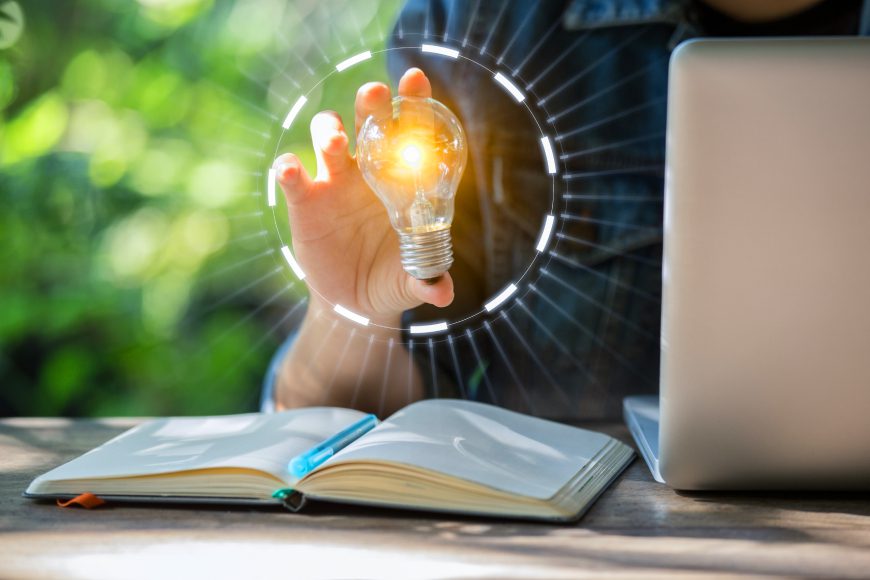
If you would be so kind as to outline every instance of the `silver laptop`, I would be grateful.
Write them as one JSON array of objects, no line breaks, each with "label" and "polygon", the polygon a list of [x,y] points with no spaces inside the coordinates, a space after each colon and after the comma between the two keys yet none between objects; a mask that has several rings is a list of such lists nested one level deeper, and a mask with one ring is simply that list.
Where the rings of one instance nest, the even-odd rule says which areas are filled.
[{"label": "silver laptop", "polygon": [[870,489],[870,39],[701,40],[683,44],[673,54],[670,67],[665,198],[660,397],[631,397],[624,402],[625,418],[655,478],[677,489]]}]

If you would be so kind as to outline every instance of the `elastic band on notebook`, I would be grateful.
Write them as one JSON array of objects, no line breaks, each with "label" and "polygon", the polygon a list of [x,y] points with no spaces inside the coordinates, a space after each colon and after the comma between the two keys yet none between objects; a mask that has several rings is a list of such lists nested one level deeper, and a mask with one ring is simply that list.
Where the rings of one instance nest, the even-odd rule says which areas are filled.
[{"label": "elastic band on notebook", "polygon": [[86,509],[92,509],[107,503],[103,499],[90,492],[86,492],[66,501],[61,501],[59,498],[56,502],[58,506],[64,508],[76,506],[82,507]]},{"label": "elastic band on notebook", "polygon": [[276,499],[283,500],[293,494],[295,490],[291,488],[280,488],[273,492],[272,497]]},{"label": "elastic band on notebook", "polygon": [[284,506],[284,507],[293,512],[297,512],[301,510],[307,502],[304,495],[291,488],[281,488],[272,493],[272,497],[280,500]]}]

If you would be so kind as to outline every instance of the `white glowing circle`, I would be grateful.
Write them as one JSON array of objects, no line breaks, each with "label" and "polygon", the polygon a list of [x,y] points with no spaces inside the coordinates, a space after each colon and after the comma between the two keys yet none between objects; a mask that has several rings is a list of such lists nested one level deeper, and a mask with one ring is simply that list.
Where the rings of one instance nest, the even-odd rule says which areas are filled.
[{"label": "white glowing circle", "polygon": [[420,167],[422,159],[422,154],[419,148],[416,145],[410,144],[404,147],[401,152],[401,156],[405,164],[415,169]]}]

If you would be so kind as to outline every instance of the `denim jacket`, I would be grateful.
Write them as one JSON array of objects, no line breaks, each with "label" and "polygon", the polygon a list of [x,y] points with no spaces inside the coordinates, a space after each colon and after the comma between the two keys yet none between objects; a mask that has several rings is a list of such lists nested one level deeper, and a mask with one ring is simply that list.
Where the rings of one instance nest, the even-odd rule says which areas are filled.
[{"label": "denim jacket", "polygon": [[[534,103],[543,102],[545,130],[554,135],[558,155],[562,157],[556,195],[557,234],[534,267],[525,274],[513,301],[502,310],[469,323],[472,339],[457,333],[452,350],[445,341],[409,337],[432,396],[463,396],[557,419],[618,418],[623,396],[658,391],[664,143],[668,57],[681,40],[706,34],[690,0],[592,0],[512,2],[441,0],[409,0],[392,35],[395,48],[430,42],[459,48],[485,65],[509,71]],[[406,314],[406,322],[440,319],[457,320],[477,310],[508,283],[522,276],[533,257],[544,216],[550,212],[550,178],[543,169],[536,126],[482,68],[463,60],[438,59],[411,49],[390,52],[390,74],[397,79],[410,65],[422,68],[433,82],[433,95],[458,114],[469,136],[469,165],[457,198],[453,231],[455,263],[451,271],[457,288],[456,300],[446,311],[424,306]],[[864,2],[860,32],[870,30],[870,2]]]}]

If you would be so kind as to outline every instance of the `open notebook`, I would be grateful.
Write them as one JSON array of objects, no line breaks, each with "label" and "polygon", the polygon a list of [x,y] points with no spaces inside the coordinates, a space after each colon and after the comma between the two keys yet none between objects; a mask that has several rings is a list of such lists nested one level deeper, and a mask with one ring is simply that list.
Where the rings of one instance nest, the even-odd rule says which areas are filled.
[{"label": "open notebook", "polygon": [[276,413],[187,418],[164,418],[143,423],[85,454],[34,479],[24,494],[33,498],[68,498],[89,491],[107,500],[228,503],[279,502],[294,510],[301,508],[307,499],[484,515],[566,520],[577,519],[633,458],[633,450],[609,436],[469,401],[437,399],[414,403],[389,417],[301,479],[290,477],[287,462],[366,416],[358,411],[336,408],[306,408]]}]

